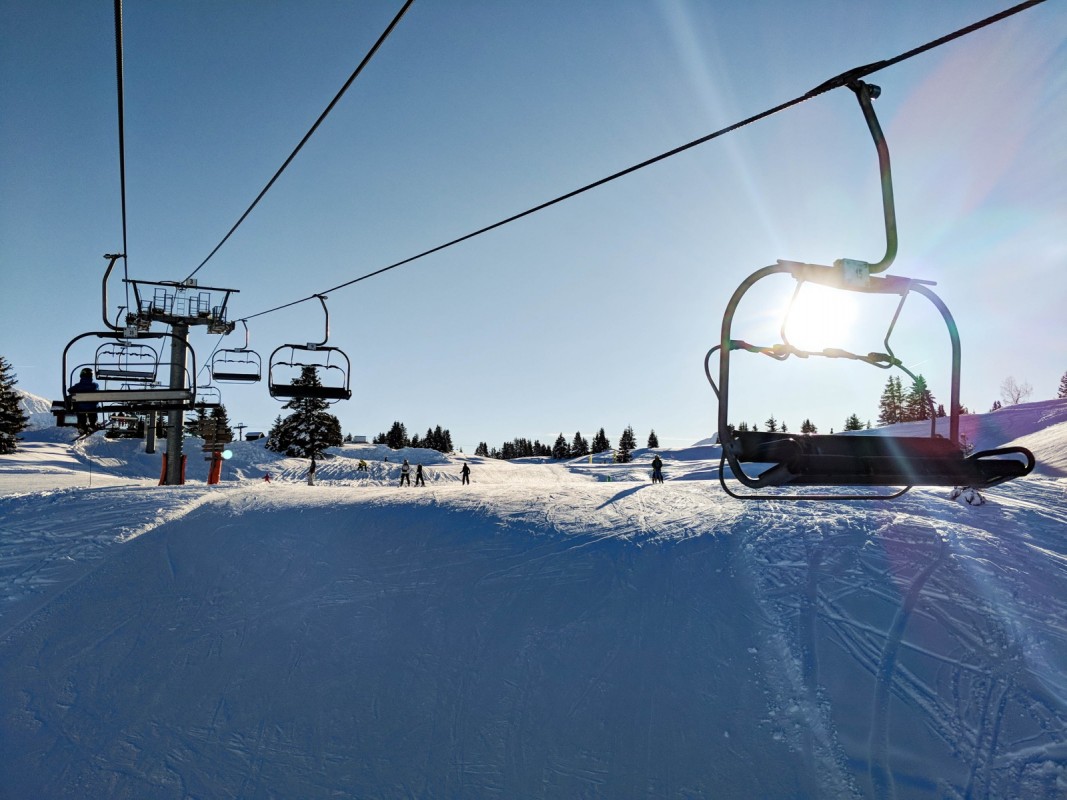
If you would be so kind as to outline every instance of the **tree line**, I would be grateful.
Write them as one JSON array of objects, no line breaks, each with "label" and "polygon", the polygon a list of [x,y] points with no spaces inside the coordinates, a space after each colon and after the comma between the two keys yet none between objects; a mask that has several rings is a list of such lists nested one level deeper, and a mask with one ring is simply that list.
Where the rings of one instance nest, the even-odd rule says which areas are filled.
[{"label": "tree line", "polygon": [[383,444],[393,449],[400,449],[406,447],[432,449],[444,453],[450,453],[454,449],[450,431],[438,425],[434,428],[428,428],[424,437],[420,438],[417,433],[409,437],[406,426],[401,421],[395,421],[389,430],[373,437],[372,444]]},{"label": "tree line", "polygon": [[[509,442],[505,442],[500,448],[490,448],[486,442],[479,442],[474,455],[505,460],[532,457],[543,457],[561,460],[577,458],[613,450],[611,442],[602,426],[589,442],[578,430],[570,440],[560,431],[552,447],[542,443],[536,439],[516,438]],[[632,426],[627,426],[620,437],[618,446],[615,450],[615,461],[619,463],[628,463],[631,459],[632,451],[638,447]],[[647,442],[647,448],[659,448],[659,441],[654,429],[650,432]]]}]

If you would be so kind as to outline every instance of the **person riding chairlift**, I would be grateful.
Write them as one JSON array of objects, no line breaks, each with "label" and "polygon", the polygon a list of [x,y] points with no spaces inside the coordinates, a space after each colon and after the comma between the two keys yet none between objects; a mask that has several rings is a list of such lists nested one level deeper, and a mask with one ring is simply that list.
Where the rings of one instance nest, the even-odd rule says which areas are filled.
[{"label": "person riding chairlift", "polygon": [[[74,409],[77,414],[77,426],[82,435],[88,435],[98,428],[98,416],[97,412],[98,404],[94,401],[75,402]],[[79,382],[70,388],[70,394],[99,391],[99,386],[93,379],[93,372],[91,368],[85,367],[79,372]]]}]

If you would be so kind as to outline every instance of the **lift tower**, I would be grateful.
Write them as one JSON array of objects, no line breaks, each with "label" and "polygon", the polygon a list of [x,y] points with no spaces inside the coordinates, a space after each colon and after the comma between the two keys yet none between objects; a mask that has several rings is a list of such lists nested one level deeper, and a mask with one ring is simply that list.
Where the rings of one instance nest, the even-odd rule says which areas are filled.
[{"label": "lift tower", "polygon": [[[190,374],[195,382],[195,369],[191,373],[186,367],[188,356],[188,333],[193,326],[206,326],[208,333],[224,335],[234,331],[235,323],[226,321],[226,309],[229,297],[239,290],[199,286],[194,279],[178,282],[155,282],[127,279],[135,294],[135,308],[127,314],[127,325],[146,332],[154,321],[170,326],[172,332],[169,382],[171,389],[183,389]],[[169,485],[177,485],[183,482],[183,416],[186,409],[178,408],[167,410],[167,453],[166,470],[162,483]]]}]

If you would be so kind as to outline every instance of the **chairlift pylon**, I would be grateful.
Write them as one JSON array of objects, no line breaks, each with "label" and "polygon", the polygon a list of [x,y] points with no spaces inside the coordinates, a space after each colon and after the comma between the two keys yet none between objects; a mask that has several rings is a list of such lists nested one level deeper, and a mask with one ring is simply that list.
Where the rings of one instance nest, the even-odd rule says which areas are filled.
[{"label": "chairlift pylon", "polygon": [[[350,379],[351,365],[350,359],[341,348],[327,345],[329,334],[329,312],[323,295],[315,295],[322,305],[325,317],[325,334],[322,342],[316,343],[281,345],[272,352],[268,364],[268,387],[270,395],[276,399],[288,401],[296,399],[319,399],[330,403],[351,399]],[[318,376],[321,385],[311,386],[297,382],[305,368],[313,368]]]},{"label": "chairlift pylon", "polygon": [[249,347],[249,332],[245,320],[239,320],[244,327],[245,337],[244,346],[235,348],[222,348],[217,350],[212,358],[210,368],[212,379],[217,383],[233,383],[246,384],[259,382],[262,377],[262,364],[260,355]]},{"label": "chairlift pylon", "polygon": [[[960,441],[960,342],[957,326],[945,303],[931,290],[929,281],[877,274],[889,268],[897,252],[897,234],[888,148],[871,103],[881,93],[878,87],[856,80],[848,84],[857,97],[878,152],[886,235],[886,255],[876,263],[841,258],[831,266],[785,261],[759,269],[742,282],[728,302],[721,326],[720,342],[710,349],[705,359],[705,373],[718,399],[718,431],[722,452],[718,477],[724,490],[737,499],[895,499],[915,486],[949,486],[981,489],[1029,474],[1036,464],[1033,454],[1024,447],[1005,447],[966,455]],[[905,299],[912,293],[926,297],[941,314],[949,333],[951,348],[951,374],[949,435],[946,439],[936,434],[936,420],[932,420],[930,437],[806,435],[776,432],[733,431],[729,423],[730,358],[734,350],[762,354],[781,362],[792,356],[838,358],[861,361],[883,369],[896,368],[916,377],[893,352],[889,342]],[[780,274],[790,275],[798,284],[786,313],[787,318],[801,286],[807,281],[841,291],[900,296],[899,303],[884,340],[885,352],[859,354],[836,348],[808,352],[789,343],[782,325],[781,342],[766,346],[732,338],[733,316],[743,296],[761,279]],[[835,494],[828,492],[805,494],[769,493],[764,489],[808,486],[877,487],[903,487],[886,494]],[[756,493],[739,494],[726,481],[727,463],[733,478]],[[719,351],[719,383],[711,377],[710,358]],[[744,466],[760,471],[749,475]]]}]

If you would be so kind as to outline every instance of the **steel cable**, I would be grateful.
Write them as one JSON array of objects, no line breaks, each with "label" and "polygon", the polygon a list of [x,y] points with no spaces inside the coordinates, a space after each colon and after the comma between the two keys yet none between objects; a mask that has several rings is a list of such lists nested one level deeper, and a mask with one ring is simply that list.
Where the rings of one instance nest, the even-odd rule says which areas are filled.
[{"label": "steel cable", "polygon": [[437,246],[309,296],[241,318],[245,321],[279,311],[353,285],[410,263],[518,220],[686,151],[731,132],[778,113],[834,89],[846,86],[854,81],[957,39],[1040,4],[1046,0],[1027,0],[1027,1],[894,57],[852,69],[830,79],[804,94],[716,131],[706,135],[523,211]]}]

